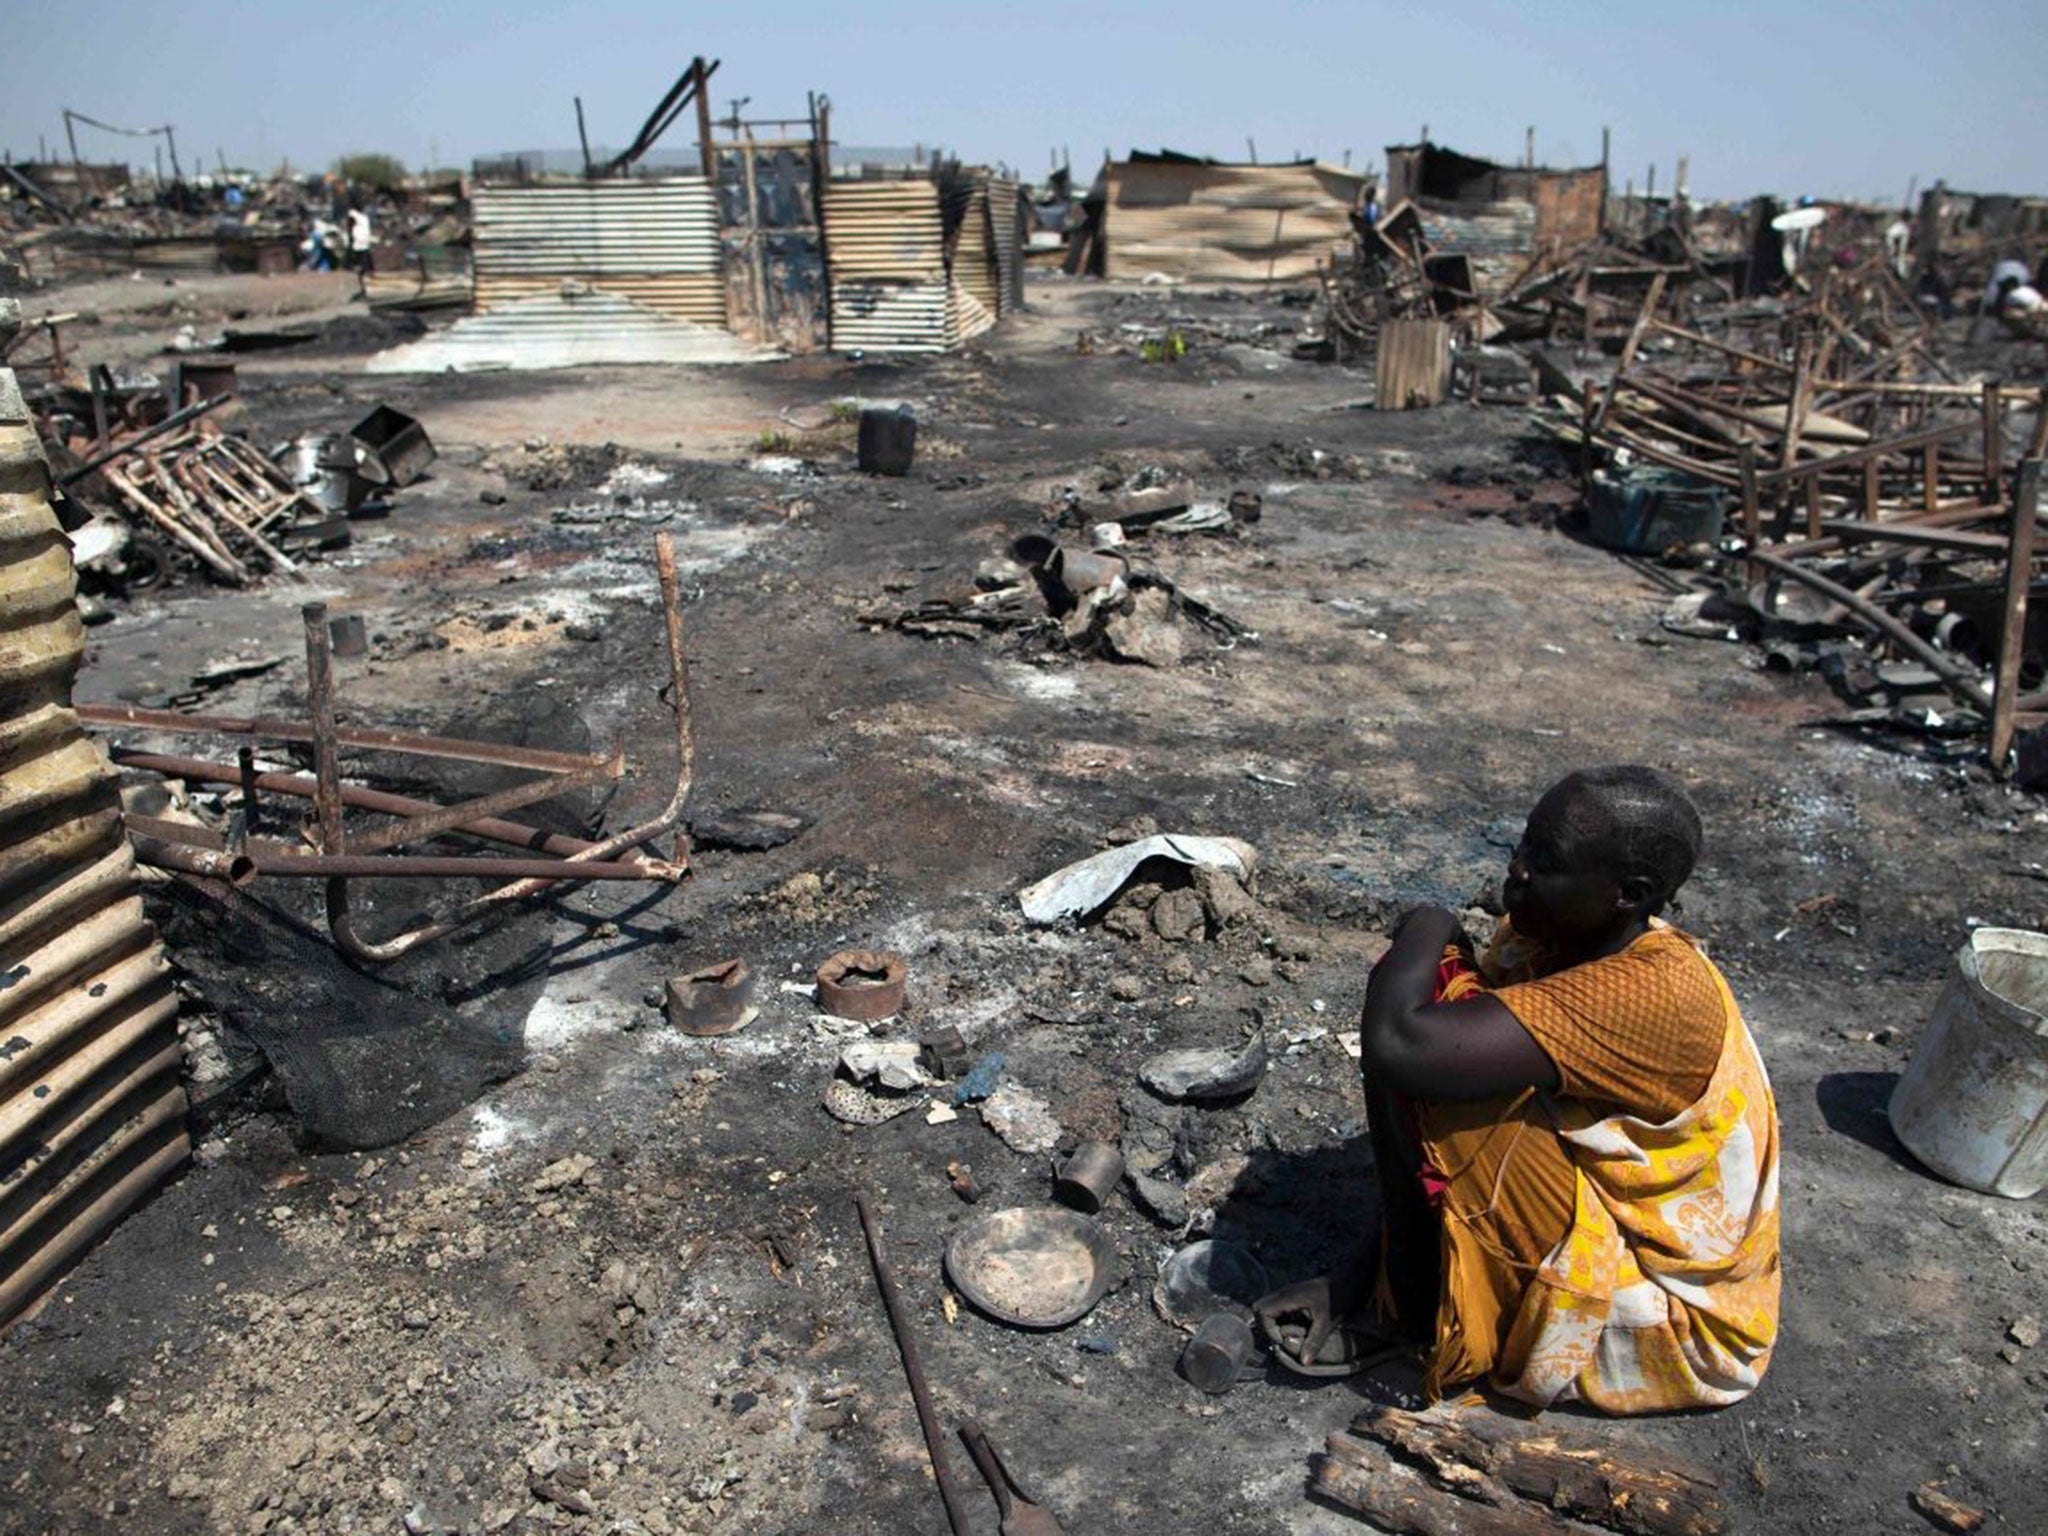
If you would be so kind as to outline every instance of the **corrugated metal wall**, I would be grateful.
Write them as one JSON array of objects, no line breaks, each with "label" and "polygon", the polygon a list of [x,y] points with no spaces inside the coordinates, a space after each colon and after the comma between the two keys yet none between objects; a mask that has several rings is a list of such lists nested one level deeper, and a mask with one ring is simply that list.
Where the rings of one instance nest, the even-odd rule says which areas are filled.
[{"label": "corrugated metal wall", "polygon": [[1105,277],[1138,279],[1155,272],[1186,280],[1243,282],[1294,281],[1312,277],[1320,264],[1349,246],[1351,213],[1364,179],[1338,168],[1317,164],[1262,166],[1136,161],[1109,165],[1104,219]]},{"label": "corrugated metal wall", "polygon": [[1470,259],[1477,289],[1482,298],[1495,298],[1521,273],[1536,245],[1536,210],[1533,204],[1517,200],[1493,204],[1446,204],[1420,201],[1414,205],[1422,220],[1425,237],[1435,253],[1464,255]]},{"label": "corrugated metal wall", "polygon": [[1006,317],[1023,306],[1024,230],[1017,182],[1001,178],[992,178],[988,185],[989,209],[1000,300],[998,313]]},{"label": "corrugated metal wall", "polygon": [[615,181],[532,187],[478,187],[473,194],[475,299],[480,310],[510,300],[557,292],[564,280],[577,280],[674,318],[723,327],[727,320],[716,197],[702,176],[648,181]]},{"label": "corrugated metal wall", "polygon": [[836,350],[935,352],[946,350],[957,327],[951,320],[943,225],[937,188],[929,179],[894,181],[843,181],[828,183],[825,196],[825,240],[831,283],[831,346]]},{"label": "corrugated metal wall", "polygon": [[111,770],[71,710],[70,687],[85,653],[69,547],[49,503],[47,469],[11,373],[0,369],[0,979],[0,1275],[0,1323],[31,1301],[105,1228],[190,1156],[174,994],[160,945],[143,915]]}]

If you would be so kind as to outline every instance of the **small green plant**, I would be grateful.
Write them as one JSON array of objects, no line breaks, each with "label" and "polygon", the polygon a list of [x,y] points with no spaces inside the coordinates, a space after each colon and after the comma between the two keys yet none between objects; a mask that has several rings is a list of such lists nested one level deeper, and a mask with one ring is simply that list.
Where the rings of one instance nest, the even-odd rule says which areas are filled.
[{"label": "small green plant", "polygon": [[861,404],[855,399],[842,399],[832,402],[830,419],[833,423],[842,425],[857,422],[861,413]]},{"label": "small green plant", "polygon": [[785,433],[771,429],[764,429],[758,436],[755,442],[755,450],[760,453],[786,453],[791,451],[793,444]]},{"label": "small green plant", "polygon": [[406,180],[406,170],[402,162],[392,155],[376,152],[362,152],[343,156],[336,161],[334,168],[336,174],[349,184],[388,192],[400,189]]},{"label": "small green plant", "polygon": [[1186,355],[1188,348],[1184,335],[1176,329],[1168,331],[1163,338],[1145,340],[1140,347],[1140,357],[1145,363],[1176,362]]}]

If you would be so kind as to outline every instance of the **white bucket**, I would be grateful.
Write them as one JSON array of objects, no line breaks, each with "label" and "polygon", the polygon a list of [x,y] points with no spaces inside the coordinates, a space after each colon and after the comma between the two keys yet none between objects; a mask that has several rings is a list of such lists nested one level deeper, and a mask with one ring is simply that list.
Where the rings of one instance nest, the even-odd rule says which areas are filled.
[{"label": "white bucket", "polygon": [[2028,1199],[2048,1184],[2048,987],[2048,935],[2017,929],[1979,928],[1958,951],[1954,969],[1912,1059],[1890,1099],[1889,1116],[1898,1139],[1931,1170],[1966,1187],[2011,1198]]}]

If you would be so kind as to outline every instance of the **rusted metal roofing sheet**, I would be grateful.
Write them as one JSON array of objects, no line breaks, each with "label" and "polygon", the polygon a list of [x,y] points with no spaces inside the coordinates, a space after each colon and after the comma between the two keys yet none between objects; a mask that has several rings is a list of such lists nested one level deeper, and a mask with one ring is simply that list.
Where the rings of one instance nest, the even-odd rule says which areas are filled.
[{"label": "rusted metal roofing sheet", "polygon": [[0,369],[0,971],[10,982],[0,993],[0,1324],[34,1300],[92,1241],[190,1156],[175,997],[159,942],[144,918],[111,770],[71,710],[71,686],[85,651],[69,545],[49,504],[47,467],[11,373]]},{"label": "rusted metal roofing sheet", "polygon": [[1344,169],[1318,163],[1275,165],[1222,165],[1179,160],[1116,162],[1108,166],[1105,214],[1105,276],[1138,279],[1155,272],[1186,280],[1243,282],[1303,280],[1350,242],[1350,218],[1364,179]]},{"label": "rusted metal roofing sheet", "polygon": [[717,204],[712,187],[700,176],[659,180],[602,182],[533,187],[478,187],[473,194],[475,298],[480,310],[558,290],[563,280],[580,281],[660,313],[701,324],[724,325],[726,318]]}]

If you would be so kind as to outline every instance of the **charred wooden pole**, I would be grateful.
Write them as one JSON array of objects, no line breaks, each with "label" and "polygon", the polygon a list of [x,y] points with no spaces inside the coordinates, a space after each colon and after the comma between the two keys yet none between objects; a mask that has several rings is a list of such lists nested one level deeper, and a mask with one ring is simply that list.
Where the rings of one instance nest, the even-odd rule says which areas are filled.
[{"label": "charred wooden pole", "polygon": [[2000,639],[1992,705],[1990,764],[1994,772],[2005,773],[2015,730],[2015,715],[2021,684],[2029,588],[2031,579],[2041,461],[2035,458],[2022,461],[2015,475]]}]

